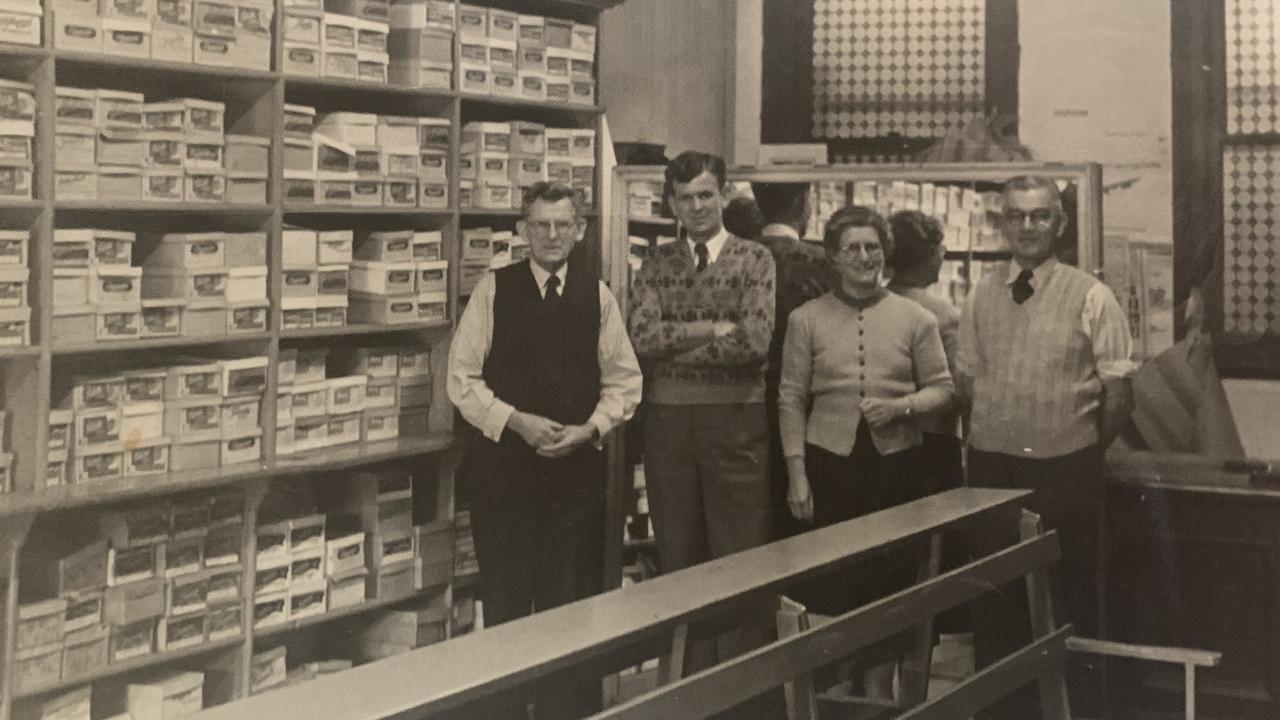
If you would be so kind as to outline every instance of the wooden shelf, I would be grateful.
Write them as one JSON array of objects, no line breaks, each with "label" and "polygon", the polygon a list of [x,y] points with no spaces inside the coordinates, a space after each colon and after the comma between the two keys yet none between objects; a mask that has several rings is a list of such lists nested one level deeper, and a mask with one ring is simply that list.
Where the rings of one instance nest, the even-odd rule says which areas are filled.
[{"label": "wooden shelf", "polygon": [[301,455],[294,455],[277,458],[273,472],[277,474],[344,469],[349,467],[442,451],[454,447],[458,440],[450,433],[435,433],[422,438],[403,438],[372,443],[349,445],[306,452]]},{"label": "wooden shelf", "polygon": [[284,213],[289,214],[359,215],[412,215],[449,216],[453,214],[453,209],[433,209],[412,207],[354,206],[315,205],[296,203],[291,203],[284,206]]},{"label": "wooden shelf", "polygon": [[303,88],[324,91],[371,93],[389,95],[395,95],[415,98],[447,100],[457,97],[457,93],[451,89],[433,88],[418,88],[338,78],[283,75],[286,88]]},{"label": "wooden shelf", "polygon": [[1007,250],[980,250],[958,251],[947,250],[944,255],[944,259],[950,259],[961,260],[965,259],[978,260],[1010,260],[1012,256],[1011,252]]},{"label": "wooden shelf", "polygon": [[104,353],[152,349],[185,347],[247,342],[263,341],[271,338],[271,333],[267,332],[197,337],[167,337],[140,339],[135,341],[105,341],[93,343],[80,343],[53,346],[52,353],[61,355],[95,353]]},{"label": "wooden shelf", "polygon": [[255,640],[262,639],[335,621],[342,618],[354,616],[384,608],[422,595],[424,591],[416,590],[414,592],[393,597],[369,600],[359,604],[345,607],[297,620],[292,620],[255,631],[254,636]]},{"label": "wooden shelf", "polygon": [[40,210],[45,205],[42,201],[34,199],[22,199],[0,198],[0,210]]},{"label": "wooden shelf", "polygon": [[5,42],[0,42],[0,57],[43,58],[49,56],[49,50],[43,47]]},{"label": "wooden shelf", "polygon": [[281,330],[280,335],[281,339],[340,337],[418,331],[449,328],[453,325],[448,321],[425,323],[409,323],[394,325],[361,324],[332,327],[294,329]]},{"label": "wooden shelf", "polygon": [[363,445],[346,446],[309,451],[300,456],[277,459],[273,466],[263,463],[247,463],[231,466],[173,473],[161,476],[142,476],[90,483],[65,485],[33,491],[0,495],[0,517],[55,511],[90,505],[98,505],[145,497],[166,495],[193,490],[214,488],[247,481],[303,472],[338,470],[362,464],[432,453],[447,449],[454,445],[455,439],[451,433],[437,433],[421,438],[402,438]]},{"label": "wooden shelf", "polygon": [[[469,207],[460,210],[461,215],[468,217],[482,217],[486,216],[497,217],[516,217],[518,218],[522,216],[522,210],[513,208],[481,208]],[[588,218],[599,217],[599,211],[593,208],[583,212],[582,216]]]},{"label": "wooden shelf", "polygon": [[675,228],[676,221],[670,218],[652,217],[646,217],[628,216],[628,222],[662,226]]},{"label": "wooden shelf", "polygon": [[276,78],[276,74],[269,71],[165,61],[112,55],[61,50],[55,50],[53,54],[56,62],[107,69],[148,70],[169,73],[193,75],[231,80],[241,80],[270,82]]},{"label": "wooden shelf", "polygon": [[137,201],[64,201],[55,201],[55,209],[59,211],[118,212],[142,212],[184,214],[270,214],[273,210],[272,205],[260,204],[243,204],[187,202],[178,203]]},{"label": "wooden shelf", "polygon": [[501,108],[517,108],[541,110],[583,115],[600,115],[603,111],[603,107],[599,105],[578,105],[548,101],[541,101],[466,93],[460,93],[464,106],[468,104]]},{"label": "wooden shelf", "polygon": [[236,636],[170,651],[161,652],[96,667],[89,673],[73,678],[69,678],[14,694],[15,699],[19,700],[68,689],[94,681],[192,657],[238,646],[244,642],[244,636]]},{"label": "wooden shelf", "polygon": [[41,355],[41,348],[37,346],[0,346],[0,358],[35,357]]}]

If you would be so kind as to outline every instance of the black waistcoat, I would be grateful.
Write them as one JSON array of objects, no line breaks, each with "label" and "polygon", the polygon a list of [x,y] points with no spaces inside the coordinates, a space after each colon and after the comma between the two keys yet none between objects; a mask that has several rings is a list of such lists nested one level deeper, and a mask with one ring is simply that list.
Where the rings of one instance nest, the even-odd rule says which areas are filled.
[{"label": "black waistcoat", "polygon": [[577,269],[583,263],[570,260],[560,302],[545,302],[527,261],[496,270],[492,342],[483,370],[483,378],[496,396],[521,411],[537,414],[565,424],[581,424],[588,420],[599,400],[600,380],[598,345],[601,313],[597,280],[587,272]]}]

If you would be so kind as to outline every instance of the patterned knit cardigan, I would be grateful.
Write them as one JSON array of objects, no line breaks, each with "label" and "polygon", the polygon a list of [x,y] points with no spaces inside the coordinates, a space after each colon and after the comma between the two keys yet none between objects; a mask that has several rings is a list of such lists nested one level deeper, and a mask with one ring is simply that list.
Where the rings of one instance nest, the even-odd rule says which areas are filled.
[{"label": "patterned knit cardigan", "polygon": [[[769,250],[762,245],[730,235],[714,262],[699,274],[687,242],[678,241],[656,248],[637,274],[631,287],[630,336],[638,356],[646,362],[645,398],[651,402],[667,404],[715,404],[763,401],[765,364],[774,323],[775,265]],[[700,340],[694,323],[735,322],[734,331],[712,341]]]}]

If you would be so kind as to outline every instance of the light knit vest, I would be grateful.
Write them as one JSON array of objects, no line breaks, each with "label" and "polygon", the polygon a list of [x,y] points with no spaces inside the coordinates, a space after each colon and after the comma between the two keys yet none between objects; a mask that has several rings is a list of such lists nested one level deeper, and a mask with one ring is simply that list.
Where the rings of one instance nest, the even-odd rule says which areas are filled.
[{"label": "light knit vest", "polygon": [[976,285],[973,308],[979,369],[974,381],[970,444],[980,450],[1037,458],[1058,457],[1097,443],[1097,414],[1102,390],[1090,341],[1080,322],[1087,293],[1097,280],[1077,268],[1058,263],[1045,284],[1021,305],[1014,303],[1003,273],[986,277]]}]

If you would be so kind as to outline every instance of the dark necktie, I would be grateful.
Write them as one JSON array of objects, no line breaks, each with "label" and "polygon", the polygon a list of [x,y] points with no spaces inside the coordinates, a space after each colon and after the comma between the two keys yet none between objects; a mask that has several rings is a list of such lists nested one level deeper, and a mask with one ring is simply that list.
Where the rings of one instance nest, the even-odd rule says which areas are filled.
[{"label": "dark necktie", "polygon": [[557,301],[561,298],[558,288],[560,284],[560,280],[558,276],[552,274],[547,280],[545,284],[545,290],[544,301],[550,303]]},{"label": "dark necktie", "polygon": [[1024,269],[1019,274],[1012,285],[1012,298],[1016,304],[1021,304],[1031,297],[1035,291],[1030,282],[1033,276],[1032,271]]},{"label": "dark necktie", "polygon": [[709,253],[705,243],[694,243],[694,249],[696,257],[696,269],[699,273],[706,269],[708,262]]}]

